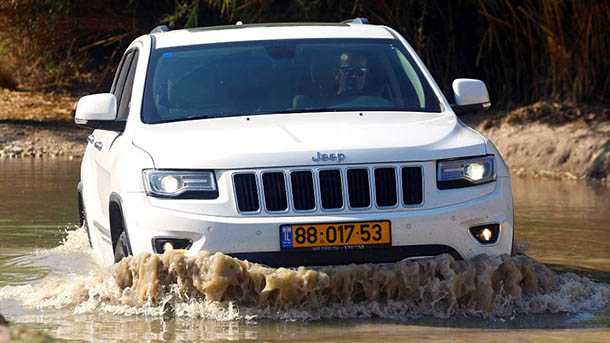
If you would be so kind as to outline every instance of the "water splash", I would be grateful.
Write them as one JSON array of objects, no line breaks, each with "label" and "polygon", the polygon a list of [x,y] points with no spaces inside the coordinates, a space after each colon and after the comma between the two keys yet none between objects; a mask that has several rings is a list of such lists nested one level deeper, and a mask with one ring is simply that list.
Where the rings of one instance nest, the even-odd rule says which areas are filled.
[{"label": "water splash", "polygon": [[[0,299],[14,299],[31,308],[48,309],[71,309],[77,314],[101,311],[119,315],[172,316],[220,320],[231,320],[259,318],[298,320],[337,318],[372,318],[404,319],[425,316],[444,318],[461,315],[483,317],[511,317],[522,314],[592,311],[610,306],[610,286],[570,273],[558,274],[527,256],[480,257],[458,262],[448,255],[426,259],[379,265],[356,265],[298,269],[272,268],[236,259],[220,253],[202,252],[194,256],[187,256],[181,251],[174,250],[161,255],[147,254],[127,258],[110,268],[91,266],[68,274],[60,273],[51,275],[32,285],[3,287],[0,291]],[[60,247],[39,253],[54,257],[73,257],[72,253],[82,253],[87,243],[83,240],[84,230],[72,231]]]}]

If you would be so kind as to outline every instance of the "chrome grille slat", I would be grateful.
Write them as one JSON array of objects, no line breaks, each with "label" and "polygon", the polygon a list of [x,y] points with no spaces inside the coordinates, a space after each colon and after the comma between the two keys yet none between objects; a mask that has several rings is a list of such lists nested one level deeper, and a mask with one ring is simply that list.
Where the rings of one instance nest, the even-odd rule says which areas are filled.
[{"label": "chrome grille slat", "polygon": [[233,175],[233,179],[235,187],[237,203],[239,211],[244,212],[256,212],[260,210],[260,205],[255,173],[241,173]]},{"label": "chrome grille slat", "polygon": [[344,199],[341,172],[339,169],[331,169],[327,170],[321,170],[319,173],[319,177],[321,200],[321,208],[326,210],[341,209],[344,203]]},{"label": "chrome grille slat", "polygon": [[401,180],[403,199],[403,203],[406,205],[416,205],[422,203],[423,199],[422,178],[422,173],[421,168],[417,167],[403,167],[401,174]]},{"label": "chrome grille slat", "polygon": [[238,212],[245,215],[274,214],[282,214],[310,212],[316,213],[333,212],[360,211],[373,209],[386,210],[422,206],[424,200],[423,193],[424,179],[422,166],[398,163],[388,165],[382,164],[290,168],[281,168],[241,171],[233,172],[233,188]]},{"label": "chrome grille slat", "polygon": [[311,171],[294,171],[290,173],[291,189],[294,209],[298,211],[305,211],[314,210],[316,206],[316,201],[315,188],[313,174]]},{"label": "chrome grille slat", "polygon": [[398,201],[397,194],[396,173],[396,169],[392,167],[379,167],[381,168],[376,168],[374,172],[375,176],[376,202],[378,207],[391,207],[396,206]]},{"label": "chrome grille slat", "polygon": [[271,212],[284,211],[288,210],[288,202],[286,188],[285,177],[283,172],[267,172],[262,174],[264,197],[266,209]]},{"label": "chrome grille slat", "polygon": [[350,207],[355,208],[366,208],[370,206],[371,199],[370,196],[370,186],[369,182],[368,169],[364,168],[354,168],[347,170],[347,180],[349,201]]}]

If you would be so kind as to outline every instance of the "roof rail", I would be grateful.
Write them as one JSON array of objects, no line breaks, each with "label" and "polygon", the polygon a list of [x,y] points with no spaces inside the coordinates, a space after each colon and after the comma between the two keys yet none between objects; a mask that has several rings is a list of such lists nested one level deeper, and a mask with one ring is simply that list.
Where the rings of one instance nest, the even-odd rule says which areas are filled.
[{"label": "roof rail", "polygon": [[156,27],[150,32],[150,34],[157,33],[161,33],[170,31],[170,30],[167,25],[160,25]]},{"label": "roof rail", "polygon": [[369,24],[369,22],[367,18],[363,17],[359,17],[357,18],[350,19],[342,21],[340,22],[343,24]]}]

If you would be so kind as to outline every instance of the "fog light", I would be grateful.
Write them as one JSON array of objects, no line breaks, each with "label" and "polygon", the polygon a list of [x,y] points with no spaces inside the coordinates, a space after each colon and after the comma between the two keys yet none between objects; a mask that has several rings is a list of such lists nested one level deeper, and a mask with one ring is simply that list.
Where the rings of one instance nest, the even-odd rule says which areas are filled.
[{"label": "fog light", "polygon": [[167,251],[172,250],[174,249],[172,243],[170,242],[166,242],[163,247],[163,251]]},{"label": "fog light", "polygon": [[153,241],[153,247],[156,253],[163,253],[166,251],[177,249],[177,250],[184,249],[189,249],[193,242],[189,239],[164,238],[154,238]]},{"label": "fog light", "polygon": [[[482,230],[479,235],[480,240],[487,242],[488,242],[491,240],[492,236],[492,231],[487,228],[486,228]],[[165,245],[169,245],[172,249],[171,244],[168,243]]]},{"label": "fog light", "polygon": [[498,238],[499,234],[499,224],[486,224],[488,225],[483,225],[470,228],[469,231],[478,242],[482,244],[492,244],[496,242]]}]

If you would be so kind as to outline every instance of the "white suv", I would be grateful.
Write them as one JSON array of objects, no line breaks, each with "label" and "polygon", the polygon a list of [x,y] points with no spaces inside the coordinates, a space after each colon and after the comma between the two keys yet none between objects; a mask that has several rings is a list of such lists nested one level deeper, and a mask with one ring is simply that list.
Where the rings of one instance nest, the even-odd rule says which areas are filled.
[{"label": "white suv", "polygon": [[453,110],[486,109],[490,104],[485,84],[479,80],[459,79],[453,82],[455,104],[450,104],[410,45],[394,30],[358,19],[337,24],[267,24],[226,26],[169,31],[165,26],[135,40],[124,53],[110,92],[83,97],[77,105],[75,123],[93,129],[83,160],[79,195],[82,224],[88,229],[91,244],[109,264],[131,254],[150,252],[162,253],[166,248],[187,249],[188,255],[207,250],[273,266],[286,266],[392,262],[403,259],[447,253],[457,258],[511,253],[513,238],[513,214],[510,174],[494,144],[458,120]]}]

